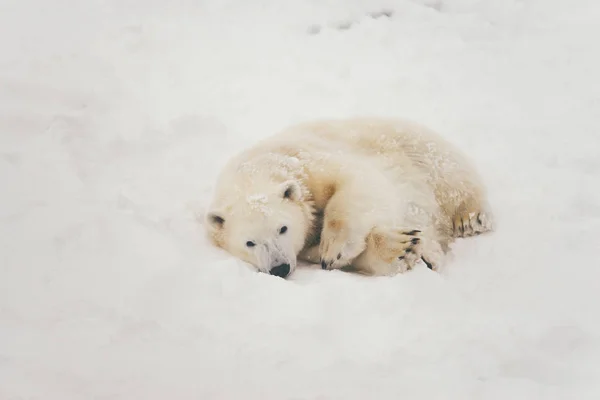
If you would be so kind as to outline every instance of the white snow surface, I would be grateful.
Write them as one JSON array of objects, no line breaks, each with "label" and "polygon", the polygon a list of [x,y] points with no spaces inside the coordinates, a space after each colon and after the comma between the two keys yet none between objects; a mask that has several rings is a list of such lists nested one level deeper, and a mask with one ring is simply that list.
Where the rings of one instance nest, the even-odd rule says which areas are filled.
[{"label": "white snow surface", "polygon": [[[600,399],[600,61],[600,3],[594,0],[300,0],[159,1],[155,0],[3,0],[0,11],[0,399],[458,399]],[[468,153],[487,181],[498,225],[495,233],[457,242],[447,267],[437,274],[423,267],[392,278],[374,278],[301,267],[287,280],[258,273],[209,244],[197,216],[205,211],[218,170],[235,152],[291,124],[313,118],[361,115],[405,117],[433,127]],[[369,13],[393,10],[392,16],[371,17]]]}]

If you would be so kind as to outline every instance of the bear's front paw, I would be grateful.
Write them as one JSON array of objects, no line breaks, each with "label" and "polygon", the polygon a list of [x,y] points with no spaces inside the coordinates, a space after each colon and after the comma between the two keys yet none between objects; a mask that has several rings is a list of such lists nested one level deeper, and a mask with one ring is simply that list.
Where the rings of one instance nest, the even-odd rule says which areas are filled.
[{"label": "bear's front paw", "polygon": [[390,266],[397,274],[412,269],[422,256],[422,244],[421,231],[414,229],[397,229],[374,229],[368,239],[368,247],[372,257],[371,261],[376,270],[381,269],[377,267],[378,263],[388,265],[383,269],[387,270]]},{"label": "bear's front paw", "polygon": [[324,229],[322,234],[319,252],[320,250],[321,265],[322,269],[340,269],[349,266],[353,260],[361,254],[366,249],[366,235],[361,235],[353,234],[349,227],[340,227],[340,229]]}]

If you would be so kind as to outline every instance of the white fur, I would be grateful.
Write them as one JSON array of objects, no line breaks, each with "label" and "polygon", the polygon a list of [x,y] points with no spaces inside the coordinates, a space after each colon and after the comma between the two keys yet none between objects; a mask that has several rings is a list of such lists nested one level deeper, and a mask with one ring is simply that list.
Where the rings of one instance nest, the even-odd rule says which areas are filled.
[{"label": "white fur", "polygon": [[[220,174],[207,220],[208,231],[215,244],[266,273],[280,263],[288,263],[293,271],[298,257],[311,262],[321,262],[324,268],[349,268],[362,273],[375,275],[394,274],[409,269],[422,258],[435,268],[441,265],[444,255],[453,239],[492,230],[492,218],[487,202],[484,187],[475,171],[460,152],[433,132],[419,125],[405,121],[375,118],[356,118],[344,120],[316,121],[291,127],[261,142],[231,159]],[[257,244],[251,249],[245,245],[249,240]],[[279,234],[282,225],[287,227],[287,232]]]}]

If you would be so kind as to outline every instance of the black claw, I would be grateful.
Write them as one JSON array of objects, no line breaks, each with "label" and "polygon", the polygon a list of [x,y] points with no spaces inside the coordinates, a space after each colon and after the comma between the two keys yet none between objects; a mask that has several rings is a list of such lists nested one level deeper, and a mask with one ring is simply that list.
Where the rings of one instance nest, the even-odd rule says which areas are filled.
[{"label": "black claw", "polygon": [[399,260],[403,260],[404,258],[404,256],[402,256],[398,257]]},{"label": "black claw", "polygon": [[325,270],[326,268],[327,270],[327,265],[325,261],[323,259],[321,262],[321,268]]},{"label": "black claw", "polygon": [[477,222],[481,225],[483,225],[481,218],[481,214],[479,213],[477,216]]},{"label": "black claw", "polygon": [[341,257],[341,253],[340,252],[337,256],[338,261]]},{"label": "black claw", "polygon": [[411,238],[411,243],[416,245],[417,244],[419,243],[420,239],[421,238],[413,238],[412,240]]},{"label": "black claw", "polygon": [[429,269],[433,270],[433,268],[432,264],[428,262],[425,258],[421,257],[421,259],[422,259]]},{"label": "black claw", "polygon": [[420,230],[412,230],[406,233],[408,235],[414,235],[421,232]]}]

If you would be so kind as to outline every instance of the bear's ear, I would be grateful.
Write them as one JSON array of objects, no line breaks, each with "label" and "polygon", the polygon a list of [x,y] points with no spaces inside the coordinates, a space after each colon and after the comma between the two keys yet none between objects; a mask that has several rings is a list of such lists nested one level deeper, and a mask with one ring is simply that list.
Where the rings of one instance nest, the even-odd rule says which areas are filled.
[{"label": "bear's ear", "polygon": [[281,186],[280,191],[282,198],[287,199],[294,201],[300,201],[302,198],[302,190],[299,184],[295,181],[290,180],[285,182]]},{"label": "bear's ear", "polygon": [[217,210],[209,211],[206,215],[206,222],[210,228],[211,227],[214,230],[218,230],[223,228],[225,222],[225,218],[221,212]]}]

